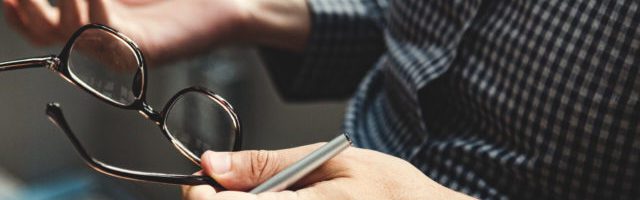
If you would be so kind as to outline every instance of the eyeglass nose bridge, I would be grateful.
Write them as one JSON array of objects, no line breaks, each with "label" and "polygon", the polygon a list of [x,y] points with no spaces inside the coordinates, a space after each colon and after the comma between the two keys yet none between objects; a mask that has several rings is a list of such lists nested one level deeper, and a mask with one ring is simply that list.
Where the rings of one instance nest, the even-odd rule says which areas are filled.
[{"label": "eyeglass nose bridge", "polygon": [[151,107],[147,104],[144,102],[142,102],[141,105],[141,109],[138,110],[139,113],[144,117],[153,121],[158,125],[160,125],[162,120],[162,115],[156,111]]}]

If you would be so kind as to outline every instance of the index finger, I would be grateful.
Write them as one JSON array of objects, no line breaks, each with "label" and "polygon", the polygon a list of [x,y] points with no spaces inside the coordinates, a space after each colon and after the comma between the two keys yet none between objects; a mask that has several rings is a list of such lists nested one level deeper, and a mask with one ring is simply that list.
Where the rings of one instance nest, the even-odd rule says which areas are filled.
[{"label": "index finger", "polygon": [[333,179],[335,180],[321,182],[313,185],[313,186],[294,191],[289,190],[277,192],[268,192],[257,194],[252,194],[243,192],[231,191],[225,191],[212,195],[211,199],[222,200],[312,200],[335,199],[345,199],[350,196],[344,192],[344,185],[348,184],[342,179]]},{"label": "index finger", "polygon": [[[182,194],[182,198],[186,200],[195,199],[209,199],[213,197],[216,193],[216,191],[212,186],[206,185],[198,185],[194,186],[185,185],[181,186]],[[202,171],[198,171],[192,175],[203,175]]]},{"label": "index finger", "polygon": [[59,10],[51,5],[48,1],[44,0],[21,0],[17,2],[18,14],[25,22],[26,28],[33,34],[37,37],[42,39],[44,45],[53,43],[64,39],[62,35],[57,32],[57,28],[59,21]]}]

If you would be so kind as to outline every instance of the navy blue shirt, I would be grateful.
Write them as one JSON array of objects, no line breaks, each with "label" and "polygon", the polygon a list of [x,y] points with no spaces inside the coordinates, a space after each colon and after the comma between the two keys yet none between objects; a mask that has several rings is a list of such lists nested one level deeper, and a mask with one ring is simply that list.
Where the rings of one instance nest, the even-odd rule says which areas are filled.
[{"label": "navy blue shirt", "polygon": [[312,31],[307,49],[301,54],[292,54],[275,50],[263,51],[270,72],[283,97],[292,100],[310,100],[352,97],[346,114],[345,131],[351,133],[357,146],[381,151],[407,160],[433,179],[450,188],[484,199],[637,199],[640,195],[640,77],[640,26],[639,2],[629,0],[539,0],[517,1],[419,0],[309,0],[312,16]]}]

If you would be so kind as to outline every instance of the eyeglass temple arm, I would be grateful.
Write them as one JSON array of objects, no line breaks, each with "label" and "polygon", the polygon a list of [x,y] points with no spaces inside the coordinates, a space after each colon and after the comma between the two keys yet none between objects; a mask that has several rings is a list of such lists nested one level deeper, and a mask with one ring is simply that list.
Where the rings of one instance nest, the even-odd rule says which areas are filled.
[{"label": "eyeglass temple arm", "polygon": [[47,57],[32,58],[13,61],[5,62],[0,63],[0,71],[16,70],[17,69],[30,68],[49,67],[47,68],[55,67],[60,62],[58,58],[55,56],[45,56]]},{"label": "eyeglass temple arm", "polygon": [[158,183],[184,185],[199,185],[208,184],[218,189],[225,190],[226,189],[209,176],[184,175],[157,173],[136,171],[117,167],[106,164],[94,158],[88,154],[74,134],[65,119],[59,104],[57,103],[49,103],[47,106],[46,113],[50,120],[61,129],[62,129],[76,150],[90,167],[104,174],[120,178],[139,181],[155,182]]}]

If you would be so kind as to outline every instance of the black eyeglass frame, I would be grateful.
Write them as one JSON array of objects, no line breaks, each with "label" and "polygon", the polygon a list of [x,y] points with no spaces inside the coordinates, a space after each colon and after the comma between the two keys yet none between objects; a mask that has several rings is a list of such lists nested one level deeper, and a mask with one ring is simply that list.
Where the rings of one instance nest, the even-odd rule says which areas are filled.
[{"label": "black eyeglass frame", "polygon": [[[240,122],[232,106],[222,97],[204,88],[198,87],[192,87],[181,90],[171,98],[160,113],[156,111],[146,103],[147,73],[143,55],[139,47],[129,38],[112,28],[98,24],[88,24],[77,30],[68,41],[58,56],[50,56],[0,63],[0,72],[10,70],[45,67],[57,72],[62,78],[109,104],[126,110],[135,110],[159,126],[163,134],[175,147],[179,151],[196,165],[200,165],[200,158],[183,145],[180,141],[171,135],[166,125],[167,114],[178,100],[186,93],[195,92],[205,95],[222,107],[228,114],[232,124],[234,138],[232,151],[240,151],[242,138]],[[134,82],[140,82],[139,87],[133,87],[134,101],[127,105],[119,103],[93,90],[72,75],[68,67],[69,55],[77,38],[85,31],[92,29],[98,29],[112,34],[128,44],[135,54],[138,64]],[[73,133],[64,116],[58,103],[48,103],[46,112],[51,121],[63,130],[77,151],[90,167],[105,174],[126,179],[169,184],[192,185],[208,184],[221,189],[225,189],[209,176],[189,175],[182,175],[144,172],[120,168],[106,164],[90,156]]]}]

